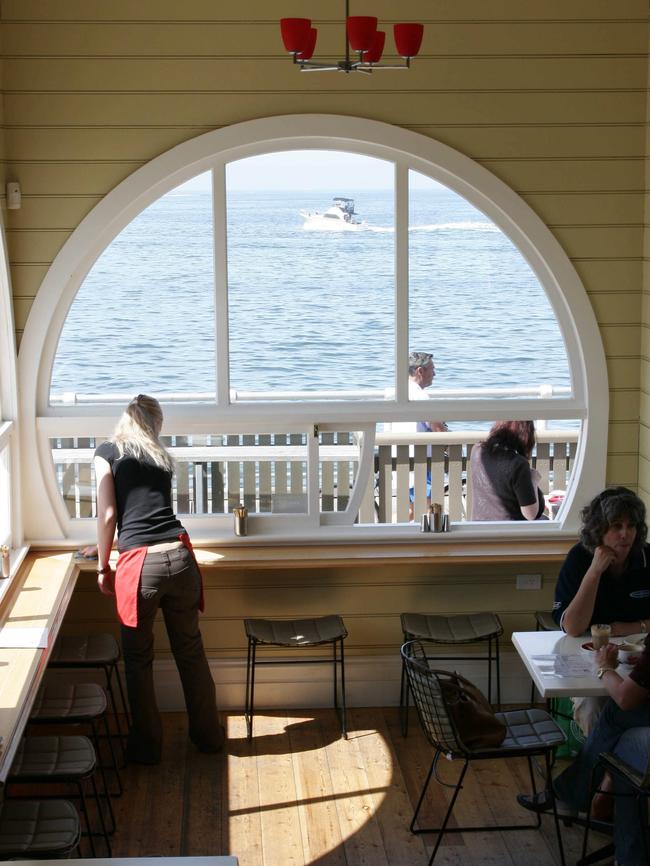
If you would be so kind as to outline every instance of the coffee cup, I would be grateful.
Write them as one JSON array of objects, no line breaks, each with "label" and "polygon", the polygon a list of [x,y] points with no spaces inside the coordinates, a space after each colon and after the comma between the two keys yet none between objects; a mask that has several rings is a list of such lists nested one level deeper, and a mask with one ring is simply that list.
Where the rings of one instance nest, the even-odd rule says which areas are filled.
[{"label": "coffee cup", "polygon": [[607,624],[593,624],[591,627],[592,642],[594,650],[597,650],[609,643],[611,635],[611,625]]},{"label": "coffee cup", "polygon": [[643,651],[644,645],[626,642],[623,642],[619,647],[618,657],[621,662],[625,664],[633,664]]}]

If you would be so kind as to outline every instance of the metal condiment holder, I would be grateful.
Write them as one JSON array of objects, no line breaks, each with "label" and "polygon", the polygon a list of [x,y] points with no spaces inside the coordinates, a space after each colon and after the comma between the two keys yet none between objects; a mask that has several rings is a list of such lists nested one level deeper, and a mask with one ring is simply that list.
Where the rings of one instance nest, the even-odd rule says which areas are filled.
[{"label": "metal condiment holder", "polygon": [[247,534],[248,509],[244,506],[233,508],[234,526],[234,531],[236,536],[246,536]]}]

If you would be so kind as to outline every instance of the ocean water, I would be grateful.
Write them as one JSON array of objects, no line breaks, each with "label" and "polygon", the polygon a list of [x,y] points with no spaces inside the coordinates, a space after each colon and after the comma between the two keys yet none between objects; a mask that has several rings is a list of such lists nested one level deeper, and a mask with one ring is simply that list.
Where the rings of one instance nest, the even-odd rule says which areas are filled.
[{"label": "ocean water", "polygon": [[[393,191],[332,190],[331,195],[320,192],[230,192],[228,198],[228,318],[231,388],[256,391],[386,388],[393,385],[395,288]],[[171,193],[142,212],[101,255],[82,284],[62,331],[52,374],[51,394],[113,392],[213,392],[215,387],[215,264],[210,193]],[[434,388],[570,384],[565,348],[547,297],[520,253],[486,217],[450,190],[434,186],[412,190],[409,221],[409,327],[411,348],[434,352],[437,372]],[[325,210],[335,194],[354,198],[364,229],[352,232],[304,231],[300,210]],[[216,273],[223,273],[223,262],[217,261]]]}]

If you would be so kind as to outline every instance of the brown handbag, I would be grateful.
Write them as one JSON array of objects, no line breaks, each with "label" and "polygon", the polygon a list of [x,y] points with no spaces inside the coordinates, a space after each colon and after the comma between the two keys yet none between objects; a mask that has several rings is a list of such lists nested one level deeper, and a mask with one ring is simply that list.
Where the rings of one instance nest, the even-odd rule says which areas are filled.
[{"label": "brown handbag", "polygon": [[459,674],[444,672],[438,679],[448,712],[460,741],[470,751],[498,747],[504,740],[507,730],[506,725],[496,717],[491,706],[481,691],[472,683]]}]

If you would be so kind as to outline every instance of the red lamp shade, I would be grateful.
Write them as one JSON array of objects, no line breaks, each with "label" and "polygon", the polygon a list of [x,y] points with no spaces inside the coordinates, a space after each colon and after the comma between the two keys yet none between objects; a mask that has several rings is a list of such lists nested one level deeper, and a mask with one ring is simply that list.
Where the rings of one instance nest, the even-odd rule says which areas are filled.
[{"label": "red lamp shade", "polygon": [[349,16],[347,20],[347,31],[349,43],[353,51],[358,52],[363,52],[367,51],[371,48],[377,28],[377,18],[369,16]]},{"label": "red lamp shade", "polygon": [[281,33],[285,48],[288,52],[293,54],[302,52],[307,46],[309,42],[309,35],[311,27],[311,20],[304,18],[282,18],[280,21]]},{"label": "red lamp shade", "polygon": [[298,60],[304,61],[312,58],[315,48],[317,37],[317,28],[311,28],[308,32],[307,40],[303,49],[297,56]]},{"label": "red lamp shade", "polygon": [[378,63],[380,60],[384,49],[386,34],[384,31],[376,31],[371,48],[364,54],[363,61],[370,63]]},{"label": "red lamp shade", "polygon": [[399,23],[394,25],[394,36],[397,52],[400,56],[405,58],[415,57],[419,52],[423,36],[424,25],[416,23]]}]

